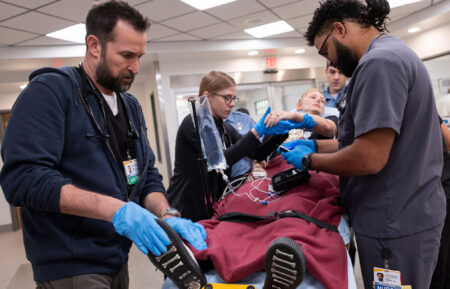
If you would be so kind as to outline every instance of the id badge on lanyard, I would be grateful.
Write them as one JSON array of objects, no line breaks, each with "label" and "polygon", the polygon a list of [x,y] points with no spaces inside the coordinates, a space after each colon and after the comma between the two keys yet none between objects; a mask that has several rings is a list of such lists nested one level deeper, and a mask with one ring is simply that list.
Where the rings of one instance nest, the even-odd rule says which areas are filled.
[{"label": "id badge on lanyard", "polygon": [[124,160],[123,164],[127,181],[128,185],[133,185],[139,181],[139,172],[138,170],[137,159],[133,159],[125,161]]}]

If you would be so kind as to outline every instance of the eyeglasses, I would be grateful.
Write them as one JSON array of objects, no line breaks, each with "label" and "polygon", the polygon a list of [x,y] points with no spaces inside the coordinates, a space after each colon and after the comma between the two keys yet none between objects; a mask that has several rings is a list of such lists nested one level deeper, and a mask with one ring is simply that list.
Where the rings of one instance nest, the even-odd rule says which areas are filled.
[{"label": "eyeglasses", "polygon": [[322,51],[327,41],[334,29],[334,26],[333,26],[329,33],[326,37],[321,46],[319,50],[318,49],[318,54],[322,56],[327,57],[328,52],[324,52]]},{"label": "eyeglasses", "polygon": [[225,101],[228,105],[232,103],[234,100],[235,105],[238,104],[239,99],[238,97],[234,97],[231,95],[224,95],[213,93],[211,93],[211,94],[223,97]]}]

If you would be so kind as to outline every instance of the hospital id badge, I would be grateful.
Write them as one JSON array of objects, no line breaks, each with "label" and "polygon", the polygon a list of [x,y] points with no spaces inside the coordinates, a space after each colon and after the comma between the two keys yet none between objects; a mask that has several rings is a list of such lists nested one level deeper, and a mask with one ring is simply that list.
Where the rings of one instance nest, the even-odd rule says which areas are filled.
[{"label": "hospital id badge", "polygon": [[375,289],[398,289],[402,288],[401,285],[401,275],[400,271],[374,267],[374,281]]},{"label": "hospital id badge", "polygon": [[126,177],[128,185],[133,185],[139,181],[139,175],[138,171],[137,160],[135,159],[131,159],[133,160],[124,161],[123,163]]}]

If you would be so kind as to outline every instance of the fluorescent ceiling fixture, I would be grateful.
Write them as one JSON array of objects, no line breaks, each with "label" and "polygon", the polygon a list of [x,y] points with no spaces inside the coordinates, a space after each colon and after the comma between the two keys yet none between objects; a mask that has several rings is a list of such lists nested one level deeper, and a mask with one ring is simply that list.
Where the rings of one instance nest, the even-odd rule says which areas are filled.
[{"label": "fluorescent ceiling fixture", "polygon": [[77,24],[54,32],[46,34],[47,37],[50,37],[64,40],[79,43],[84,43],[85,41],[86,31],[85,24]]},{"label": "fluorescent ceiling fixture", "polygon": [[27,83],[20,85],[20,89],[22,90],[26,88],[28,83]]},{"label": "fluorescent ceiling fixture", "polygon": [[255,50],[251,51],[249,51],[248,54],[250,56],[254,56],[259,54],[259,52]]},{"label": "fluorescent ceiling fixture", "polygon": [[204,10],[218,6],[233,2],[237,0],[179,0],[199,10]]},{"label": "fluorescent ceiling fixture", "polygon": [[300,54],[305,53],[306,50],[303,48],[299,48],[301,49],[297,49],[293,52],[295,52],[295,54]]},{"label": "fluorescent ceiling fixture", "polygon": [[269,36],[283,33],[287,32],[292,31],[295,29],[283,20],[279,21],[247,29],[243,30],[247,33],[257,38],[263,38]]},{"label": "fluorescent ceiling fixture", "polygon": [[413,27],[407,30],[409,31],[407,32],[411,33],[415,33],[420,31],[422,29],[419,27]]},{"label": "fluorescent ceiling fixture", "polygon": [[391,9],[397,7],[406,5],[422,1],[423,0],[388,0],[389,4]]}]

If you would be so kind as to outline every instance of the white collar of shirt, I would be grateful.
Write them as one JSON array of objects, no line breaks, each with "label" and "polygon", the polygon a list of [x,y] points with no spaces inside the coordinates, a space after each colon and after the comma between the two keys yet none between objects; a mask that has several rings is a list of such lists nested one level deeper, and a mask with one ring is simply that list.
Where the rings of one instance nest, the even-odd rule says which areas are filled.
[{"label": "white collar of shirt", "polygon": [[116,116],[118,113],[117,96],[115,92],[113,92],[113,95],[108,95],[102,94],[107,103],[111,110],[114,116]]}]

